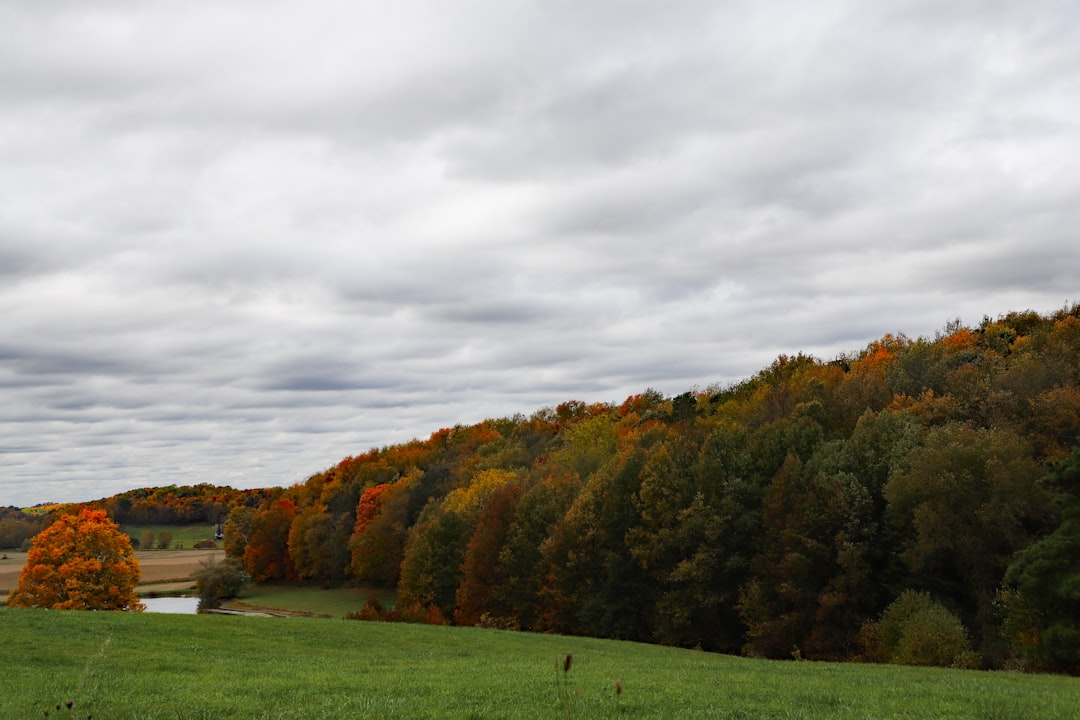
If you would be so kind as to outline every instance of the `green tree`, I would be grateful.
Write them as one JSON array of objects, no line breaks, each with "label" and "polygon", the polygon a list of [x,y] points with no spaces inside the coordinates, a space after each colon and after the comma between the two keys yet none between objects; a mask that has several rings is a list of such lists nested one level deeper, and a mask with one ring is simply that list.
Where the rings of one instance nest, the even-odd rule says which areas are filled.
[{"label": "green tree", "polygon": [[551,463],[554,467],[561,468],[576,473],[583,481],[613,459],[617,448],[616,430],[614,420],[610,414],[604,414],[577,421],[563,428],[559,436],[558,446],[551,454]]},{"label": "green tree", "polygon": [[1061,514],[1061,523],[1052,533],[1019,553],[1007,573],[1005,580],[1016,586],[1023,598],[1024,605],[1033,612],[1036,633],[1031,651],[1036,660],[1059,669],[1080,668],[1080,446],[1074,446],[1070,455],[1055,465],[1052,472],[1041,481],[1054,492],[1054,502]]},{"label": "green tree", "polygon": [[864,631],[870,656],[875,659],[895,664],[970,668],[977,666],[977,657],[972,650],[967,631],[957,616],[949,611],[927,593],[907,589],[884,612],[877,624],[869,624]]},{"label": "green tree", "polygon": [[245,571],[241,562],[234,558],[227,558],[219,562],[211,558],[199,564],[201,568],[192,575],[203,607],[217,607],[221,600],[235,598],[241,589],[251,582],[251,576]]},{"label": "green tree", "polygon": [[641,520],[626,534],[626,544],[634,558],[655,582],[656,597],[652,623],[653,638],[661,643],[735,652],[740,649],[745,628],[736,611],[738,589],[747,579],[755,541],[760,531],[760,495],[745,478],[750,460],[737,439],[720,431],[709,438],[699,455],[691,443],[661,444],[650,453],[641,474],[641,487],[634,500]]},{"label": "green tree", "polygon": [[417,607],[426,609],[437,608],[444,618],[452,618],[456,605],[456,592],[462,578],[462,567],[468,542],[472,528],[467,519],[457,512],[443,510],[441,504],[431,503],[411,531],[401,568],[401,577],[398,587],[398,604],[404,608]]},{"label": "green tree", "polygon": [[493,588],[494,600],[516,617],[522,628],[537,630],[542,627],[539,617],[539,592],[547,580],[542,570],[541,548],[551,533],[553,527],[562,518],[573,501],[580,485],[576,475],[564,474],[557,476],[546,476],[526,491],[517,505],[499,553],[499,562],[504,572],[504,583]]},{"label": "green tree", "polygon": [[[490,499],[518,478],[515,472],[497,469],[485,469],[474,474],[467,485],[451,492],[440,502],[429,504],[420,520],[412,529],[402,562],[399,598],[405,606],[416,605],[425,608],[436,606],[446,619],[454,617],[458,595],[457,590],[463,579],[466,552],[479,520]],[[497,552],[492,548],[482,551],[494,559]],[[467,610],[466,616],[471,617],[475,605]],[[493,525],[484,531],[498,532]]]},{"label": "green tree", "polygon": [[344,578],[349,561],[348,543],[353,524],[351,515],[347,513],[331,513],[319,500],[313,505],[298,513],[291,525],[288,537],[289,552],[297,577],[306,580],[314,580],[325,583],[340,583]]},{"label": "green tree", "polygon": [[982,643],[992,643],[997,634],[993,600],[1014,553],[1025,548],[1053,517],[1048,497],[1036,482],[1042,471],[1030,456],[1025,442],[1009,429],[975,429],[965,425],[951,424],[930,430],[923,445],[912,452],[906,468],[892,477],[885,489],[889,517],[902,538],[902,556],[917,584],[950,598],[965,612]]},{"label": "green tree", "polygon": [[629,450],[624,463],[608,464],[591,474],[565,515],[554,527],[541,547],[540,571],[545,580],[539,594],[543,630],[636,640],[648,640],[652,601],[651,582],[624,542],[627,532],[638,520],[633,498],[640,488],[640,475],[645,459],[644,447]]}]

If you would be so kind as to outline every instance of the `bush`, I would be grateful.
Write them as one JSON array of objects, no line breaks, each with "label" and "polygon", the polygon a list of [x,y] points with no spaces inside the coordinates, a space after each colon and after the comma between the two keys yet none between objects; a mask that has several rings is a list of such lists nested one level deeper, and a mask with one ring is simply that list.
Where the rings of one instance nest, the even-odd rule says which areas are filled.
[{"label": "bush", "polygon": [[345,619],[356,620],[409,623],[413,624],[444,625],[449,624],[437,606],[433,604],[425,607],[417,603],[386,610],[376,595],[372,594],[360,611],[347,613]]},{"label": "bush", "polygon": [[171,531],[163,530],[158,533],[157,540],[157,544],[160,549],[167,549],[171,546],[173,537]]},{"label": "bush", "polygon": [[216,549],[217,547],[216,543],[212,540],[205,540],[197,542],[193,545],[193,549]]},{"label": "bush", "polygon": [[235,598],[241,589],[251,581],[251,577],[244,569],[240,561],[233,558],[227,558],[219,563],[212,558],[200,564],[201,569],[192,574],[201,600],[204,606],[215,607],[224,599]]},{"label": "bush", "polygon": [[385,609],[377,595],[372,594],[359,611],[347,613],[344,618],[350,620],[375,621],[381,621],[385,614]]},{"label": "bush", "polygon": [[481,615],[475,627],[513,631],[520,631],[520,623],[516,617],[510,616],[496,616],[486,612]]},{"label": "bush", "polygon": [[971,668],[978,666],[978,657],[972,650],[967,631],[958,617],[932,598],[928,593],[906,590],[885,610],[879,622],[869,624],[863,628],[862,637],[869,659],[896,664]]}]

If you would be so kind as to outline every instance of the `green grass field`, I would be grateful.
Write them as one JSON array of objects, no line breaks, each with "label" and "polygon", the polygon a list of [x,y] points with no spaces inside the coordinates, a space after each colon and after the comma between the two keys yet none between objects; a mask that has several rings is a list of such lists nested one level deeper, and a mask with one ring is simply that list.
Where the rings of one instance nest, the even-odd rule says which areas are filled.
[{"label": "green grass field", "polygon": [[[214,540],[215,526],[211,524],[201,524],[199,525],[182,525],[178,526],[158,525],[121,525],[121,531],[133,538],[140,541],[143,530],[151,530],[154,534],[156,547],[158,535],[164,530],[172,534],[172,547],[181,546],[186,549],[192,549],[195,543],[204,540]],[[223,545],[218,540],[218,546]]]},{"label": "green grass field", "polygon": [[615,679],[624,682],[618,718],[875,719],[967,718],[982,720],[1074,720],[1080,703],[1080,678],[847,664],[768,662],[631,643],[483,630],[328,620],[39,611],[0,608],[0,718],[69,717],[52,709],[59,703],[74,700],[73,718],[202,720],[219,719],[463,718],[490,719],[567,718],[556,669],[567,652],[574,657],[569,677],[572,718],[615,718]]},{"label": "green grass field", "polygon": [[347,613],[360,610],[373,592],[377,594],[384,607],[393,607],[396,601],[393,591],[374,590],[359,588],[342,588],[324,589],[317,587],[303,587],[280,585],[251,585],[242,590],[238,598],[239,603],[227,603],[226,606],[235,605],[248,605],[329,616],[340,619]]}]

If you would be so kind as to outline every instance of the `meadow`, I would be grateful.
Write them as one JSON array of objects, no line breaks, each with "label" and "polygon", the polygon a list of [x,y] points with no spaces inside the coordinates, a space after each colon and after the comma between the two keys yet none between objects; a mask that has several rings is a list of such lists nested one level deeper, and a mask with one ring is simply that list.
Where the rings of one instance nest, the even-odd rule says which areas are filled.
[{"label": "meadow", "polygon": [[[136,525],[124,524],[120,526],[122,531],[134,540],[140,540],[143,532],[147,530],[151,531],[154,535],[156,545],[161,532],[166,531],[172,535],[170,549],[191,549],[198,542],[209,540],[213,542],[215,535],[215,524],[169,525]],[[218,548],[222,546],[221,541],[217,541]],[[152,550],[143,547],[141,550]]]},{"label": "meadow", "polygon": [[[764,661],[625,642],[485,630],[314,619],[64,612],[0,608],[0,687],[0,718],[64,717],[121,720],[295,719],[366,718],[631,718],[878,719],[1073,720],[1080,705],[1080,678],[890,666]],[[574,658],[565,676],[562,666],[566,653]],[[53,709],[68,700],[74,703],[72,711]],[[625,689],[616,704],[615,680]]]},{"label": "meadow", "polygon": [[241,590],[238,599],[224,602],[224,607],[238,609],[269,609],[341,619],[348,613],[360,610],[373,592],[377,594],[384,607],[393,607],[397,598],[392,590],[374,590],[367,588],[338,588],[324,589],[319,587],[272,584],[249,585]]}]

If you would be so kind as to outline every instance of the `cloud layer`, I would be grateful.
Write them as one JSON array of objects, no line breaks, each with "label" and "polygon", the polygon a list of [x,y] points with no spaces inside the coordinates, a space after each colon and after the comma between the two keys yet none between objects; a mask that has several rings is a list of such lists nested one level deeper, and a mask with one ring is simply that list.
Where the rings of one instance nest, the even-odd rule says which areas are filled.
[{"label": "cloud layer", "polygon": [[748,377],[781,353],[854,351],[886,332],[927,335],[957,316],[968,322],[1010,310],[1051,311],[1077,298],[1080,218],[1080,12],[1072,2],[859,3],[641,2],[237,2],[200,4],[100,1],[0,5],[0,362],[0,505],[92,499],[137,486],[205,482],[260,486],[295,483],[346,455],[428,434],[442,426],[539,409],[569,399],[616,401],[651,386],[669,394]]}]

